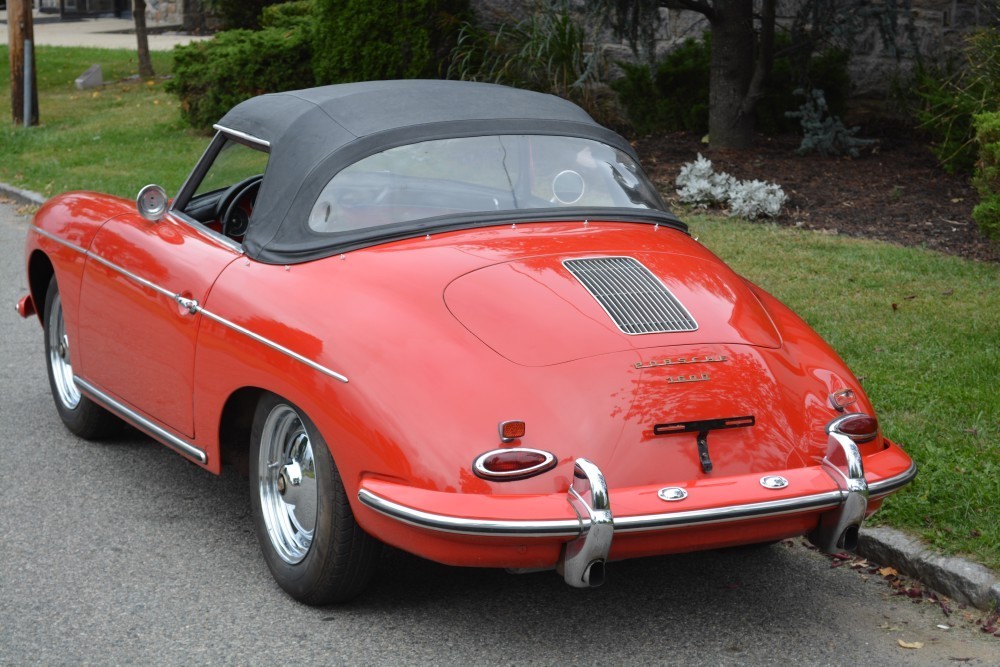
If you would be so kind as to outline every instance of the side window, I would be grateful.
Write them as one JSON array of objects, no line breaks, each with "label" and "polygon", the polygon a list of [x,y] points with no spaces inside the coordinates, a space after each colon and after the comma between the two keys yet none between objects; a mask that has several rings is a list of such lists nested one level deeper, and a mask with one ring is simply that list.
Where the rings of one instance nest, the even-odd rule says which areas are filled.
[{"label": "side window", "polygon": [[230,237],[238,240],[246,233],[269,155],[262,147],[256,147],[230,140],[225,142],[204,174],[182,211],[190,217]]}]

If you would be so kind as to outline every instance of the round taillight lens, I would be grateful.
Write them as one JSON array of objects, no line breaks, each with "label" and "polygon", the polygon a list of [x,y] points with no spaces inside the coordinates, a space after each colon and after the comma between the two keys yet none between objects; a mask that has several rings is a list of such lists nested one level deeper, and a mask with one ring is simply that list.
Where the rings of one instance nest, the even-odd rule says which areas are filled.
[{"label": "round taillight lens", "polygon": [[499,481],[522,479],[545,472],[553,467],[556,463],[555,455],[544,451],[526,448],[510,448],[489,451],[481,455],[475,460],[473,468],[476,474],[482,478]]},{"label": "round taillight lens", "polygon": [[847,436],[856,443],[860,444],[872,441],[877,437],[879,429],[878,421],[875,417],[861,413],[853,413],[834,420],[828,427],[828,432],[836,432]]}]

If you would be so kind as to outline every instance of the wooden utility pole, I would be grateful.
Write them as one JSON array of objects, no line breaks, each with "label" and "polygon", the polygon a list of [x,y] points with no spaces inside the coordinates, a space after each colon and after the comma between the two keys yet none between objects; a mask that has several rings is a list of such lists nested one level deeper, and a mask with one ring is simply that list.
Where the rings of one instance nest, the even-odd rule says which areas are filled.
[{"label": "wooden utility pole", "polygon": [[[32,0],[7,0],[8,41],[11,78],[11,90],[12,118],[15,125],[38,125],[37,77],[35,73],[34,60],[32,8]],[[25,121],[25,98],[26,94],[31,104]],[[28,77],[25,77],[25,66],[28,66]]]}]

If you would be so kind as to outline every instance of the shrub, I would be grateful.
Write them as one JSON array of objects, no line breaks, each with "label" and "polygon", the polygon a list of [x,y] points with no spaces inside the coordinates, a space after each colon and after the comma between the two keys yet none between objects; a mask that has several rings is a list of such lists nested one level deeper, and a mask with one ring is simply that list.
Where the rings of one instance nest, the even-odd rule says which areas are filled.
[{"label": "shrub", "polygon": [[[689,39],[665,56],[652,73],[648,66],[621,63],[625,76],[612,84],[629,120],[640,134],[682,130],[703,133],[708,131],[708,121],[711,39],[709,32],[700,40]],[[818,88],[826,91],[828,102],[835,115],[843,115],[850,90],[850,80],[847,68],[850,53],[841,49],[831,49],[804,60],[789,48],[791,40],[787,35],[778,35],[774,46],[777,52],[785,51],[785,55],[776,57],[767,84],[764,97],[758,100],[755,110],[755,127],[762,133],[773,134],[795,130],[796,122],[786,118],[784,114],[799,107],[794,91],[799,88]]]},{"label": "shrub", "polygon": [[711,161],[699,154],[694,162],[683,165],[676,180],[677,191],[681,201],[699,207],[728,206],[731,215],[752,220],[762,216],[777,217],[788,199],[781,187],[775,184],[758,180],[740,181],[725,172],[717,173],[713,170]]},{"label": "shrub", "polygon": [[856,138],[859,127],[846,128],[840,118],[830,114],[823,91],[815,88],[811,93],[801,90],[795,91],[800,95],[806,95],[806,100],[797,111],[784,113],[789,118],[799,118],[803,134],[803,139],[797,151],[800,155],[816,152],[823,156],[846,154],[857,158],[861,147],[875,144],[874,140]]},{"label": "shrub", "polygon": [[995,111],[976,115],[974,121],[976,132],[976,140],[979,147],[979,159],[973,181],[981,197],[981,202],[973,209],[973,217],[983,232],[994,239],[1000,239],[1000,112]]},{"label": "shrub", "polygon": [[284,0],[208,0],[207,5],[218,12],[222,19],[226,29],[257,29],[261,27],[260,23],[262,11],[267,7],[283,1]]},{"label": "shrub", "polygon": [[314,45],[315,83],[322,84],[355,81],[406,78],[439,78],[443,73],[461,23],[469,13],[469,0],[316,0],[316,23]]},{"label": "shrub", "polygon": [[313,85],[310,42],[305,30],[269,28],[261,31],[236,30],[220,33],[211,40],[176,47],[174,51],[174,78],[167,82],[167,90],[178,95],[181,102],[181,115],[187,124],[200,129],[208,129],[234,105],[250,97],[265,93],[302,88]]},{"label": "shrub", "polygon": [[262,27],[267,28],[302,29],[310,29],[315,21],[315,5],[314,0],[294,0],[292,1],[282,2],[264,7],[260,22]]},{"label": "shrub", "polygon": [[643,134],[665,131],[683,130],[703,133],[707,131],[709,111],[709,81],[710,35],[706,34],[703,40],[689,39],[665,57],[652,75],[648,66],[621,63],[625,76],[612,84],[629,119],[638,133]]},{"label": "shrub", "polygon": [[925,70],[918,75],[917,94],[922,100],[922,107],[917,114],[920,124],[931,133],[933,139],[932,150],[947,172],[971,172],[976,162],[977,145],[973,120],[976,115],[1000,108],[1000,33],[992,29],[979,32],[970,37],[963,53],[967,62],[953,74],[937,73]]},{"label": "shrub", "polygon": [[585,31],[570,12],[561,10],[553,4],[545,3],[540,10],[522,21],[502,24],[493,30],[485,30],[470,22],[463,24],[452,54],[447,76],[460,79],[504,84],[552,94],[574,101],[600,122],[612,125],[620,124],[620,120],[613,94],[601,81],[605,72],[600,54],[590,49]]}]

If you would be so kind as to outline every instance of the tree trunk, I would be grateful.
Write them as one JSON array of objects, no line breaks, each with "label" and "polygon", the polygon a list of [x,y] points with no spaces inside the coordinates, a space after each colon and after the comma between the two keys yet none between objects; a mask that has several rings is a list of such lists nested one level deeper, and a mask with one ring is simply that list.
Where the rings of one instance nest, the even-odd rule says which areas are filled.
[{"label": "tree trunk", "polygon": [[[38,125],[39,116],[37,90],[37,78],[34,66],[33,48],[28,51],[25,41],[33,42],[33,24],[31,0],[7,0],[7,16],[11,90],[11,98],[12,120],[15,125],[25,124],[24,102],[26,94],[30,95],[31,107],[27,125]],[[24,69],[27,62],[31,62],[31,77],[25,90]]]},{"label": "tree trunk", "polygon": [[710,19],[712,41],[710,71],[709,130],[710,145],[714,148],[744,149],[751,146],[754,126],[753,106],[755,101],[747,98],[754,75],[754,50],[753,3],[747,0],[716,0],[713,4],[714,11]]},{"label": "tree trunk", "polygon": [[140,76],[148,78],[155,76],[150,56],[147,34],[146,23],[146,0],[134,0],[133,5],[133,15],[137,39],[139,72]]}]

